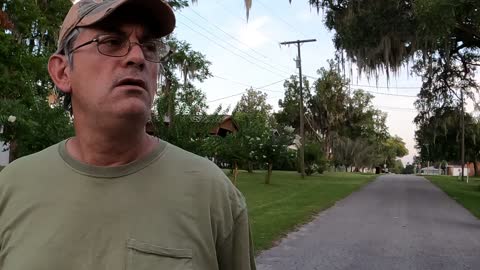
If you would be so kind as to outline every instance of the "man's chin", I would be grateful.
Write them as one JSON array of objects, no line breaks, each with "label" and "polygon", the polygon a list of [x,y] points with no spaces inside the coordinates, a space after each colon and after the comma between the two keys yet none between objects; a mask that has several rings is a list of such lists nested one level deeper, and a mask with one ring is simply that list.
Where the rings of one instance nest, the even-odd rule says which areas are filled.
[{"label": "man's chin", "polygon": [[139,101],[137,102],[133,102],[129,104],[118,104],[113,110],[113,114],[114,114],[123,118],[139,118],[148,117],[148,114],[149,116],[151,110],[149,106],[143,102]]}]

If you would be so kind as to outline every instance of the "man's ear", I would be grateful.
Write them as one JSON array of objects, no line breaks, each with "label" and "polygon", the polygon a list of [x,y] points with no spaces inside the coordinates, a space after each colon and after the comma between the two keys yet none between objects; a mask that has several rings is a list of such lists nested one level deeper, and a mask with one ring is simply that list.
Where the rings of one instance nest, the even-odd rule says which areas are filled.
[{"label": "man's ear", "polygon": [[48,64],[48,71],[54,83],[62,92],[66,93],[70,93],[71,91],[70,73],[71,69],[67,60],[66,56],[57,54],[53,54],[49,59]]}]

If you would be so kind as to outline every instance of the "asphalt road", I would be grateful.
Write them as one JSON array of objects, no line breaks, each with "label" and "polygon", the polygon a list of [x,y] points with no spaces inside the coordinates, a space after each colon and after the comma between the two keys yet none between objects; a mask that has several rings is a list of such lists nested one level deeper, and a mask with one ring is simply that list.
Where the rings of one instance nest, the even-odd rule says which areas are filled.
[{"label": "asphalt road", "polygon": [[260,254],[257,258],[257,269],[262,270],[331,270],[338,269],[373,270],[377,269],[386,270],[400,269],[405,270],[430,270],[480,269],[480,221],[435,186],[423,178],[413,176],[387,175],[382,176],[359,191],[339,202],[333,207],[323,212],[310,223],[291,233],[275,247]]}]

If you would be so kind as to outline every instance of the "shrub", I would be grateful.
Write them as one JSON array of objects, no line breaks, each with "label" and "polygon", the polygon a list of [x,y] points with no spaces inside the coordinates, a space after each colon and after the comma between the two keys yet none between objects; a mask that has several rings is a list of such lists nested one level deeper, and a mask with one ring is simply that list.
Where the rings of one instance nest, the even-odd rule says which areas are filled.
[{"label": "shrub", "polygon": [[314,173],[314,172],[323,173],[327,167],[328,163],[325,157],[323,150],[322,144],[315,142],[306,143],[305,148],[305,152],[304,156],[305,166],[305,172],[308,176]]}]

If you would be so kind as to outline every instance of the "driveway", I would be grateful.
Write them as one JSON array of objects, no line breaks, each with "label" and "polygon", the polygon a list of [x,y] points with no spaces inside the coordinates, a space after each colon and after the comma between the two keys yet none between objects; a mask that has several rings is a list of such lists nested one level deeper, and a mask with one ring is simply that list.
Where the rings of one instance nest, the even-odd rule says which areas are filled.
[{"label": "driveway", "polygon": [[296,269],[313,270],[353,269],[358,270],[387,270],[400,269],[405,270],[480,269],[480,221],[430,182],[421,177],[396,175],[384,175],[322,213],[310,223],[291,233],[275,247],[260,254],[257,258],[258,270],[292,270]]}]

